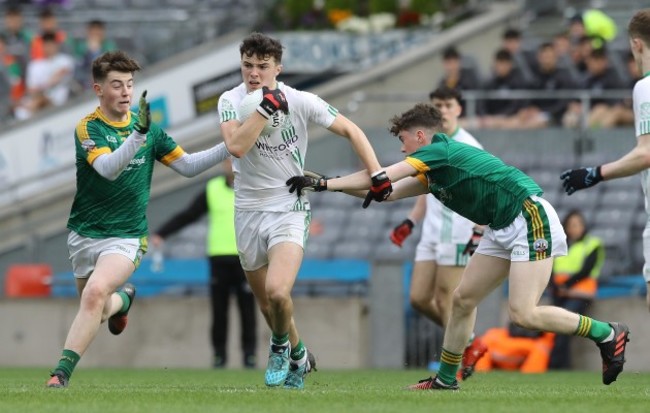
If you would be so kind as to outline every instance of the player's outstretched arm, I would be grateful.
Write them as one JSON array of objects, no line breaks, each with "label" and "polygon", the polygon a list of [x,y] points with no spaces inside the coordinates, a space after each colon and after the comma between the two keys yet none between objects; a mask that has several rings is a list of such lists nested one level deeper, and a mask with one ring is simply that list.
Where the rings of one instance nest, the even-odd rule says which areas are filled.
[{"label": "player's outstretched arm", "polygon": [[193,177],[218,164],[224,160],[230,155],[224,143],[220,143],[209,149],[191,154],[184,153],[180,158],[168,165],[171,168],[181,175],[187,177]]}]

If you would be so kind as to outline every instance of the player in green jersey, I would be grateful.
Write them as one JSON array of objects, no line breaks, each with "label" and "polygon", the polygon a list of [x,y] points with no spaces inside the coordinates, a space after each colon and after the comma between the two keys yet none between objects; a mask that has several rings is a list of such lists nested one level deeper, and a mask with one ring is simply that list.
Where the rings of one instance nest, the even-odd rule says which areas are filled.
[{"label": "player in green jersey", "polygon": [[[629,330],[624,324],[603,322],[556,307],[539,305],[539,300],[549,281],[554,256],[567,255],[566,236],[554,208],[541,197],[542,190],[530,177],[485,151],[450,139],[446,135],[438,133],[441,129],[441,116],[438,110],[427,104],[418,105],[391,120],[391,132],[400,139],[407,159],[385,168],[394,189],[388,201],[430,192],[447,207],[479,225],[486,225],[485,232],[454,293],[451,314],[444,337],[440,368],[436,377],[423,380],[408,388],[422,390],[437,389],[458,390],[456,374],[461,362],[463,351],[474,328],[478,303],[508,277],[509,287],[509,311],[512,321],[525,328],[591,338],[600,348],[603,365],[603,382],[610,385],[623,369],[624,356]],[[287,181],[291,192],[305,190],[326,191],[343,191],[361,197],[370,186],[366,171],[339,178],[331,179],[319,176],[294,176]],[[362,206],[367,207],[373,198],[370,193]]]},{"label": "player in green jersey", "polygon": [[134,73],[140,69],[139,64],[122,51],[103,53],[92,64],[93,88],[99,102],[97,109],[79,122],[75,130],[77,188],[67,226],[70,230],[68,244],[77,290],[80,296],[80,305],[65,342],[61,358],[47,383],[47,387],[67,387],[69,379],[77,363],[96,335],[101,323],[108,320],[109,331],[117,336],[126,328],[127,315],[135,296],[135,286],[126,282],[138,266],[147,248],[147,224],[146,215],[154,162],[158,161],[187,177],[194,176],[221,162],[229,155],[223,143],[201,152],[188,154],[156,124],[151,123],[149,105],[146,100],[146,91],[142,93],[137,114],[131,112],[134,88]]}]

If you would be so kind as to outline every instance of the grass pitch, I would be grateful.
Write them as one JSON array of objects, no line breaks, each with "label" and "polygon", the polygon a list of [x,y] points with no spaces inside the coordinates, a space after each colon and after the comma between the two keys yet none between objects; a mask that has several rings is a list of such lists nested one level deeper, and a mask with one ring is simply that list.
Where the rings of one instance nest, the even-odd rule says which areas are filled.
[{"label": "grass pitch", "polygon": [[263,370],[100,369],[87,369],[80,367],[75,373],[68,389],[49,389],[44,386],[49,374],[47,369],[0,368],[0,412],[124,413],[137,412],[179,412],[262,413],[381,412],[500,413],[514,412],[575,413],[650,412],[650,373],[622,373],[618,381],[609,386],[603,386],[599,373],[591,372],[550,373],[538,375],[525,375],[514,373],[477,374],[462,384],[459,392],[435,391],[407,391],[402,388],[430,375],[426,370],[377,370],[319,371],[309,376],[305,391],[264,387]]}]

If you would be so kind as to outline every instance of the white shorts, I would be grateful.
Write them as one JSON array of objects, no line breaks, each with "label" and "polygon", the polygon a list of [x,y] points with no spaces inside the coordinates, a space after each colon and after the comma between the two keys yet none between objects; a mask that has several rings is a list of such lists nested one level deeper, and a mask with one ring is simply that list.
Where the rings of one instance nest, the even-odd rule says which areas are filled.
[{"label": "white shorts", "polygon": [[137,238],[110,238],[100,239],[88,238],[80,235],[74,231],[71,231],[68,237],[68,246],[73,272],[75,278],[88,278],[94,272],[95,265],[100,256],[111,254],[117,254],[125,256],[134,263],[136,269],[139,267],[141,259],[147,250],[147,237]]},{"label": "white shorts", "polygon": [[554,208],[544,199],[536,196],[532,196],[525,201],[522,211],[508,227],[496,230],[487,227],[476,251],[480,254],[497,257],[519,262],[524,261],[534,261],[567,254],[567,247],[566,236],[559,218]]},{"label": "white shorts", "polygon": [[415,255],[415,261],[435,261],[438,265],[449,266],[465,266],[469,259],[469,255],[463,255],[463,252],[467,244],[444,243],[440,243],[430,239],[423,237],[417,245]]},{"label": "white shorts", "polygon": [[242,268],[246,271],[254,271],[268,264],[268,250],[278,243],[285,242],[290,242],[300,245],[303,249],[308,236],[311,215],[311,211],[297,211],[285,212],[263,211],[235,210],[235,228],[238,251]]}]

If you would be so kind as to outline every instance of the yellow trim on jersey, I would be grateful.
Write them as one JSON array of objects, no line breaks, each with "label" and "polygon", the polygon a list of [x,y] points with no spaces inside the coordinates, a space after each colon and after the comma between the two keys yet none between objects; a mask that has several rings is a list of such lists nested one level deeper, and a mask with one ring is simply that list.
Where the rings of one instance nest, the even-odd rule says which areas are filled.
[{"label": "yellow trim on jersey", "polygon": [[78,139],[81,143],[85,140],[90,138],[87,128],[87,124],[91,121],[97,119],[97,113],[95,112],[88,115],[79,121],[76,127],[76,131]]},{"label": "yellow trim on jersey", "polygon": [[[544,225],[540,215],[538,206],[533,202],[529,199],[524,200],[524,206],[531,218],[531,222],[533,226],[533,234],[534,240],[545,239],[544,232]],[[547,258],[547,249],[540,252],[536,250],[536,260],[539,260]]]},{"label": "yellow trim on jersey", "polygon": [[408,164],[414,167],[418,172],[423,173],[424,173],[430,170],[430,169],[425,163],[418,159],[410,157],[406,157],[405,160]]},{"label": "yellow trim on jersey", "polygon": [[416,177],[424,186],[428,188],[429,184],[428,180],[424,173],[420,173],[416,175]]},{"label": "yellow trim on jersey", "polygon": [[106,154],[108,154],[112,152],[110,148],[108,147],[103,147],[101,148],[97,148],[90,151],[89,151],[86,159],[89,164],[92,165],[95,159],[101,155]]},{"label": "yellow trim on jersey", "polygon": [[163,157],[161,160],[162,163],[167,166],[177,160],[185,154],[185,151],[179,146],[178,146]]}]

